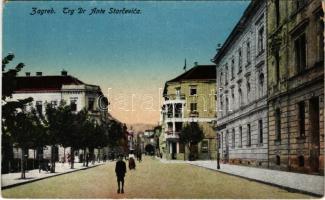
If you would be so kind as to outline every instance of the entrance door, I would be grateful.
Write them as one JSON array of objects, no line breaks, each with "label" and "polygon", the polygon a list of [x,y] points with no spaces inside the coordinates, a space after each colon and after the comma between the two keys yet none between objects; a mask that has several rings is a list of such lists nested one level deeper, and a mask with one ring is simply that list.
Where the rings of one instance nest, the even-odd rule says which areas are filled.
[{"label": "entrance door", "polygon": [[310,159],[310,166],[312,171],[314,172],[318,172],[319,170],[319,165],[320,145],[320,141],[319,122],[319,101],[318,97],[316,98],[312,98],[309,103],[309,114],[310,120],[311,136],[311,140]]},{"label": "entrance door", "polygon": [[174,142],[170,143],[172,144],[172,159],[176,159],[176,143]]}]

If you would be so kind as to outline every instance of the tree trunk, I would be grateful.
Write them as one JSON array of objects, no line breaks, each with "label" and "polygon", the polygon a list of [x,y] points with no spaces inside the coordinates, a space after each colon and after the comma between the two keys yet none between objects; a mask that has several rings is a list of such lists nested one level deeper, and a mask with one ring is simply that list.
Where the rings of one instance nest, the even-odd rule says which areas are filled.
[{"label": "tree trunk", "polygon": [[25,159],[25,149],[23,148],[21,148],[21,179],[25,179],[26,178],[25,173],[25,163],[24,165]]},{"label": "tree trunk", "polygon": [[95,157],[94,152],[94,148],[92,148],[90,149],[91,153],[90,155],[91,155],[92,164],[94,165]]},{"label": "tree trunk", "polygon": [[100,163],[100,149],[99,147],[97,157],[98,163]]},{"label": "tree trunk", "polygon": [[86,166],[86,149],[84,147],[83,152],[83,166]]},{"label": "tree trunk", "polygon": [[55,145],[52,145],[51,148],[51,166],[50,171],[51,173],[55,173],[55,154],[54,156],[55,152]]},{"label": "tree trunk", "polygon": [[71,153],[70,151],[71,156],[70,161],[71,159],[71,169],[74,169],[74,149],[75,148],[71,147]]}]

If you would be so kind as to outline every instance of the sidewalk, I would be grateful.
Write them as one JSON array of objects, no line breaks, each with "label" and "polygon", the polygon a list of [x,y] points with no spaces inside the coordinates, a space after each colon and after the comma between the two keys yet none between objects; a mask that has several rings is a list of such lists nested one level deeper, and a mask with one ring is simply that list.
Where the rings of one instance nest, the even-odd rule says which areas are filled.
[{"label": "sidewalk", "polygon": [[104,162],[98,163],[96,162],[94,165],[90,163],[89,162],[88,168],[83,166],[82,167],[83,163],[74,163],[74,169],[70,169],[70,165],[67,163],[56,163],[55,172],[56,173],[45,172],[47,171],[41,171],[40,174],[38,169],[26,171],[26,179],[20,179],[21,175],[21,172],[12,173],[6,174],[2,174],[1,177],[1,189],[4,189],[36,181],[51,177],[65,174],[94,167],[105,164]]},{"label": "sidewalk", "polygon": [[220,164],[220,168],[221,169],[217,170],[217,161],[191,161],[190,164],[230,174],[253,180],[264,183],[282,187],[283,188],[289,189],[309,194],[320,196],[324,196],[324,176],[311,175],[296,173],[281,171],[266,169],[250,167],[234,165],[224,164]]},{"label": "sidewalk", "polygon": [[169,160],[159,159],[163,163],[185,163],[225,173],[260,182],[299,192],[319,196],[324,196],[324,176],[310,175],[290,172],[280,171],[260,168],[241,166],[237,165],[221,164],[220,162],[220,170],[217,169],[217,161],[189,161],[173,160]]}]

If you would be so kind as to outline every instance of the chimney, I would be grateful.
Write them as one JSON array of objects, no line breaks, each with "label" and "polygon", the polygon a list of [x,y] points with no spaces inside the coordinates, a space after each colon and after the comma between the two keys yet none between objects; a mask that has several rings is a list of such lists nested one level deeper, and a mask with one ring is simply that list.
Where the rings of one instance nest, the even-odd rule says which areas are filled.
[{"label": "chimney", "polygon": [[26,74],[26,77],[30,77],[31,73],[29,72],[24,73]]},{"label": "chimney", "polygon": [[36,72],[36,76],[42,76],[42,72]]},{"label": "chimney", "polygon": [[194,66],[198,66],[198,62],[194,62]]},{"label": "chimney", "polygon": [[62,70],[61,73],[62,76],[67,76],[68,72],[66,70]]}]

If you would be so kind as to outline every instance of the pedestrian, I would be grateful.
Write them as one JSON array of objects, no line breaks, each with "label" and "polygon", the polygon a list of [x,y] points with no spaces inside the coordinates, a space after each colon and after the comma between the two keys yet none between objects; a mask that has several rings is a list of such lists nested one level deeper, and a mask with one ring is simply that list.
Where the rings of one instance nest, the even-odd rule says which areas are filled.
[{"label": "pedestrian", "polygon": [[142,152],[140,150],[138,153],[138,159],[140,163],[142,160]]},{"label": "pedestrian", "polygon": [[[116,172],[118,188],[117,193],[124,193],[124,179],[126,171],[126,165],[124,161],[123,160],[122,154],[121,156],[120,154],[118,161],[116,163],[115,172]],[[120,187],[120,182],[122,185],[122,187]]]},{"label": "pedestrian", "polygon": [[103,159],[104,162],[106,162],[107,156],[108,155],[104,154]]},{"label": "pedestrian", "polygon": [[133,157],[130,157],[129,160],[129,167],[130,171],[131,169],[135,169],[136,166],[135,161]]}]

